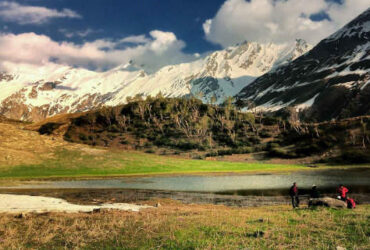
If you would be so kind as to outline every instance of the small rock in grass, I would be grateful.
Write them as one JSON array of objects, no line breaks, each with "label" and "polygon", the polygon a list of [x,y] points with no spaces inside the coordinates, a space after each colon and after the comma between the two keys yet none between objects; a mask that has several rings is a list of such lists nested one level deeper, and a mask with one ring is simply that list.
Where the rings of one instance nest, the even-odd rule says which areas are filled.
[{"label": "small rock in grass", "polygon": [[21,213],[16,215],[15,214],[14,218],[19,219],[25,218],[27,216],[23,213]]},{"label": "small rock in grass", "polygon": [[257,231],[253,233],[253,236],[256,238],[263,237],[265,233],[262,231]]},{"label": "small rock in grass", "polygon": [[95,210],[94,208],[92,212],[95,213],[100,213],[101,212],[101,208],[95,208]]}]

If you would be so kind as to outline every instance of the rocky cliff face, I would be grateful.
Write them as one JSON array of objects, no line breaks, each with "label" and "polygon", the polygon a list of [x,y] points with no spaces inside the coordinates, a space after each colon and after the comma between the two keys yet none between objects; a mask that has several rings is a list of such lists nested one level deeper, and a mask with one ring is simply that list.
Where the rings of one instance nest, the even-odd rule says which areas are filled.
[{"label": "rocky cliff face", "polygon": [[10,118],[31,121],[38,121],[47,117],[62,113],[69,113],[85,111],[105,105],[113,106],[124,103],[127,97],[132,97],[136,95],[153,96],[160,92],[165,96],[174,97],[190,95],[202,96],[203,100],[207,102],[214,100],[219,103],[229,96],[233,96],[257,77],[279,66],[288,63],[309,50],[312,47],[300,39],[294,43],[282,45],[247,42],[216,52],[194,62],[176,65],[169,65],[152,74],[148,74],[133,62],[113,69],[106,72],[96,72],[57,65],[50,65],[38,68],[30,66],[24,66],[20,65],[16,72],[0,73],[0,113]]},{"label": "rocky cliff face", "polygon": [[370,114],[370,8],[362,14],[335,33],[322,41],[306,54],[289,63],[279,67],[258,78],[252,83],[244,88],[236,97],[242,101],[253,101],[259,108],[264,109],[276,110],[286,106],[295,106],[299,110],[306,109],[304,113],[306,118],[312,120],[326,120],[334,118],[341,118],[366,114]]}]

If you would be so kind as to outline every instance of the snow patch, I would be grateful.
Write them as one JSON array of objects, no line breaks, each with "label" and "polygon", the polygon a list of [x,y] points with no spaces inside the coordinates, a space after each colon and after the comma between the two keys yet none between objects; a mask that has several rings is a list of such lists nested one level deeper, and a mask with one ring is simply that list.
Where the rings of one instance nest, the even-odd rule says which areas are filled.
[{"label": "snow patch", "polygon": [[299,111],[303,110],[312,106],[315,100],[319,94],[318,92],[317,94],[305,102],[295,106],[296,110]]},{"label": "snow patch", "polygon": [[127,211],[132,211],[137,212],[141,209],[148,208],[152,208],[151,206],[141,205],[137,205],[125,203],[117,203],[97,205],[79,205],[70,203],[62,199],[56,198],[38,196],[20,195],[0,194],[0,200],[2,201],[0,204],[0,212],[11,213],[24,213],[31,212],[35,213],[54,212],[65,212],[69,213],[86,212],[92,212],[98,209],[111,209]]}]

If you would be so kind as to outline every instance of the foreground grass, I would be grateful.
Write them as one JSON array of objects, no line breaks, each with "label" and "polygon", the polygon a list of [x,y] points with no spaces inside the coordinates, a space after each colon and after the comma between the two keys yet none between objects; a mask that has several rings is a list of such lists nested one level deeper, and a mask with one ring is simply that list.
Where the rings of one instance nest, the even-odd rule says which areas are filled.
[{"label": "foreground grass", "polygon": [[34,164],[24,164],[12,166],[0,166],[0,177],[5,178],[36,178],[59,177],[74,177],[136,175],[153,174],[201,173],[210,172],[247,172],[270,171],[290,171],[308,169],[304,165],[251,163],[226,162],[218,161],[193,160],[157,155],[131,151],[117,151],[103,150],[96,152],[88,152],[73,150],[60,149],[55,152],[53,157],[49,159],[45,159],[42,163]]},{"label": "foreground grass", "polygon": [[10,215],[0,215],[0,248],[11,249],[37,248],[48,249],[146,249],[245,249],[335,249],[338,245],[350,249],[367,249],[370,243],[369,237],[370,231],[370,206],[366,205],[360,206],[354,210],[319,209],[315,210],[304,209],[294,210],[287,206],[280,206],[253,208],[231,208],[222,206],[204,205],[185,205],[171,201],[162,201],[162,208],[143,210],[138,213],[113,211],[96,214],[61,214],[33,215],[19,220]]}]

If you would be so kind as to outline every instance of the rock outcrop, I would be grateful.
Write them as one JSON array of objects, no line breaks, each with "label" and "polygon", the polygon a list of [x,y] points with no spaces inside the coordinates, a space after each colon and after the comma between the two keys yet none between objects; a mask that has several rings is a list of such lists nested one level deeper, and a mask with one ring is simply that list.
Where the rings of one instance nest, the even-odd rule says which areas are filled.
[{"label": "rock outcrop", "polygon": [[309,207],[316,206],[322,206],[334,208],[347,208],[347,206],[346,202],[343,201],[338,199],[328,197],[324,197],[322,198],[311,198],[308,203]]}]

